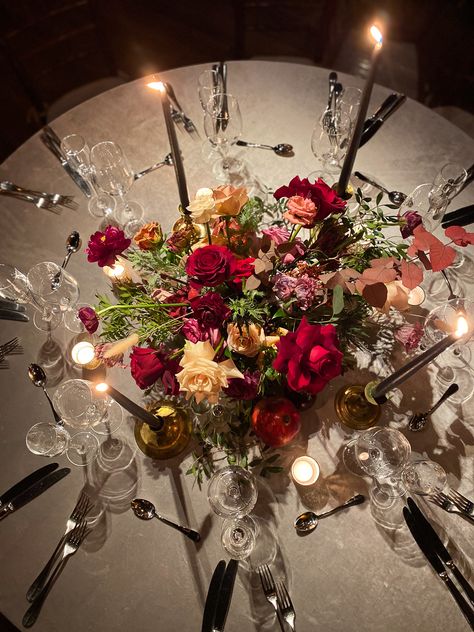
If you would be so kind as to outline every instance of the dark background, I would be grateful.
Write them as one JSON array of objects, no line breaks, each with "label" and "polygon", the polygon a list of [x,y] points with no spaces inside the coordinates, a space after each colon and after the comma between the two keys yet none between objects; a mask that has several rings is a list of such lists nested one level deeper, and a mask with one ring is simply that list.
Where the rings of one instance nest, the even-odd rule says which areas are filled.
[{"label": "dark background", "polygon": [[118,77],[126,81],[160,70],[223,59],[238,59],[274,57],[314,64],[363,76],[367,68],[367,28],[374,18],[386,20],[387,35],[377,81],[421,101],[430,107],[451,106],[473,113],[473,62],[472,31],[474,8],[473,0],[203,0],[199,1],[127,0],[0,0],[0,71],[3,85],[0,109],[0,161],[54,115],[113,83],[96,83],[91,91],[83,91],[58,108],[57,100],[67,92],[103,77]]}]

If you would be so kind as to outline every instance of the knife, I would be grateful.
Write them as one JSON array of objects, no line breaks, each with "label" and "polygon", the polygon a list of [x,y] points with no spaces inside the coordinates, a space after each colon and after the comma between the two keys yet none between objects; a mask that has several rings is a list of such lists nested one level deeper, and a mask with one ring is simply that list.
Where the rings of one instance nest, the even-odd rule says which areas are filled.
[{"label": "knife", "polygon": [[224,560],[221,560],[217,565],[212,576],[208,591],[204,610],[202,626],[201,632],[212,632],[222,583],[226,568],[226,564]]},{"label": "knife", "polygon": [[474,612],[449,577],[441,561],[428,543],[424,540],[414,519],[407,507],[403,507],[403,514],[408,527],[417,544],[427,559],[430,564],[444,583],[457,603],[463,614],[469,623],[472,630],[474,630]]},{"label": "knife", "polygon": [[62,167],[86,197],[91,198],[92,194],[91,188],[84,178],[68,163],[56,141],[51,138],[46,132],[41,132],[40,138],[44,144],[59,161]]},{"label": "knife", "polygon": [[32,500],[41,494],[53,485],[70,473],[70,468],[62,468],[53,472],[42,478],[32,485],[16,496],[0,509],[0,521]]},{"label": "knife", "polygon": [[0,319],[5,320],[18,321],[25,322],[29,322],[29,317],[25,314],[15,310],[0,308]]},{"label": "knife", "polygon": [[221,116],[222,114],[221,127],[224,132],[227,127],[228,123],[228,113],[227,90],[227,64],[224,62],[220,62],[219,67],[219,71],[221,75],[222,81],[222,88],[224,96],[223,98]]},{"label": "knife", "polygon": [[58,467],[58,463],[51,463],[36,470],[15,484],[0,496],[0,508],[12,501],[15,497],[52,472]]},{"label": "knife", "polygon": [[435,530],[422,512],[412,498],[408,498],[407,503],[416,524],[438,556],[444,563],[447,568],[451,570],[468,597],[474,607],[474,590],[462,574],[455,564],[450,554],[442,542]]},{"label": "knife", "polygon": [[[390,99],[390,103],[387,105],[382,104],[381,109],[384,107],[382,114],[376,114],[365,122],[363,131],[359,145],[360,148],[371,139],[384,123],[406,100],[406,96],[402,94],[398,94],[395,99],[391,99],[392,95],[389,96],[386,101]],[[367,123],[367,128],[364,127]]]},{"label": "knife", "polygon": [[217,632],[223,632],[225,625],[231,601],[239,562],[233,559],[228,563],[222,582],[214,620],[213,630]]},{"label": "knife", "polygon": [[[219,90],[218,82],[214,80],[214,75],[213,78],[213,95],[214,97],[221,92],[222,92],[223,88],[221,87]],[[220,64],[213,64],[212,66],[212,70],[220,76]],[[219,131],[220,127],[220,117],[217,117],[216,124],[216,131]]]},{"label": "knife", "polygon": [[442,227],[446,228],[453,225],[459,225],[463,226],[468,224],[474,221],[474,204],[472,204],[467,206],[448,213],[444,215],[442,222]]},{"label": "knife", "polygon": [[0,308],[7,309],[7,310],[16,311],[24,313],[26,311],[26,307],[22,304],[16,303],[16,302],[6,298],[0,297]]}]

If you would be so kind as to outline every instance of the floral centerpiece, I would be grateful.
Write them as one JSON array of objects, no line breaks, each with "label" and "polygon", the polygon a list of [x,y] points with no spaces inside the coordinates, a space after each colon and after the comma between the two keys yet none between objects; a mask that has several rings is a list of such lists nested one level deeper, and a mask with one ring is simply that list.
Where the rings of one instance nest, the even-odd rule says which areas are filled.
[{"label": "floral centerpiece", "polygon": [[[474,243],[474,235],[457,226],[446,230],[447,244],[426,231],[417,212],[393,213],[394,205],[381,206],[381,193],[373,203],[358,190],[351,208],[321,179],[313,183],[295,176],[288,185],[275,190],[273,203],[265,204],[258,198],[249,199],[245,189],[226,186],[199,190],[170,235],[164,236],[157,221],[144,225],[131,241],[120,229],[112,226],[91,236],[87,249],[88,261],[112,267],[119,258],[127,273],[113,284],[114,302],[102,295],[97,306],[80,309],[80,317],[90,333],[101,327],[101,342],[95,354],[110,366],[128,366],[139,388],[148,391],[158,384],[169,394],[180,394],[196,406],[226,406],[225,422],[204,424],[195,430],[199,444],[191,470],[199,479],[212,473],[216,454],[244,466],[259,466],[264,474],[278,469],[276,456],[262,444],[278,447],[291,439],[298,430],[296,404],[316,395],[353,363],[353,351],[369,334],[371,312],[408,309],[410,292],[422,282],[425,270],[440,271],[453,263],[456,253],[452,243],[462,246]],[[398,228],[412,242],[404,244],[383,234],[386,227]],[[409,330],[400,338],[415,346],[416,331]],[[261,452],[251,459],[253,446],[259,446]],[[129,363],[124,362],[124,353],[129,353]]]}]

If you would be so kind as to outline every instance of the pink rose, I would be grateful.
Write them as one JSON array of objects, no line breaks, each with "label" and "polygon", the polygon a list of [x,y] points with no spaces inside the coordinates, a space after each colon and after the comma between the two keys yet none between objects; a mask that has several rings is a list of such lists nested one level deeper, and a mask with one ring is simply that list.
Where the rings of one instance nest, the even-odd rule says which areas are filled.
[{"label": "pink rose", "polygon": [[315,204],[311,199],[300,196],[293,196],[287,200],[287,210],[282,216],[293,224],[301,225],[310,228],[315,226],[317,215],[317,208]]}]

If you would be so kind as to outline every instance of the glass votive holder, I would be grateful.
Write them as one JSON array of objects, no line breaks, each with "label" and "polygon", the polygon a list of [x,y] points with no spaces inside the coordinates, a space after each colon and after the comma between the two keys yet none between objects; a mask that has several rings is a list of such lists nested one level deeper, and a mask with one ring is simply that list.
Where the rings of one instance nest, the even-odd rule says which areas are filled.
[{"label": "glass votive holder", "polygon": [[298,485],[306,487],[313,485],[317,482],[320,474],[320,467],[316,460],[309,456],[305,455],[297,458],[293,462],[291,468],[291,475],[294,482]]}]

